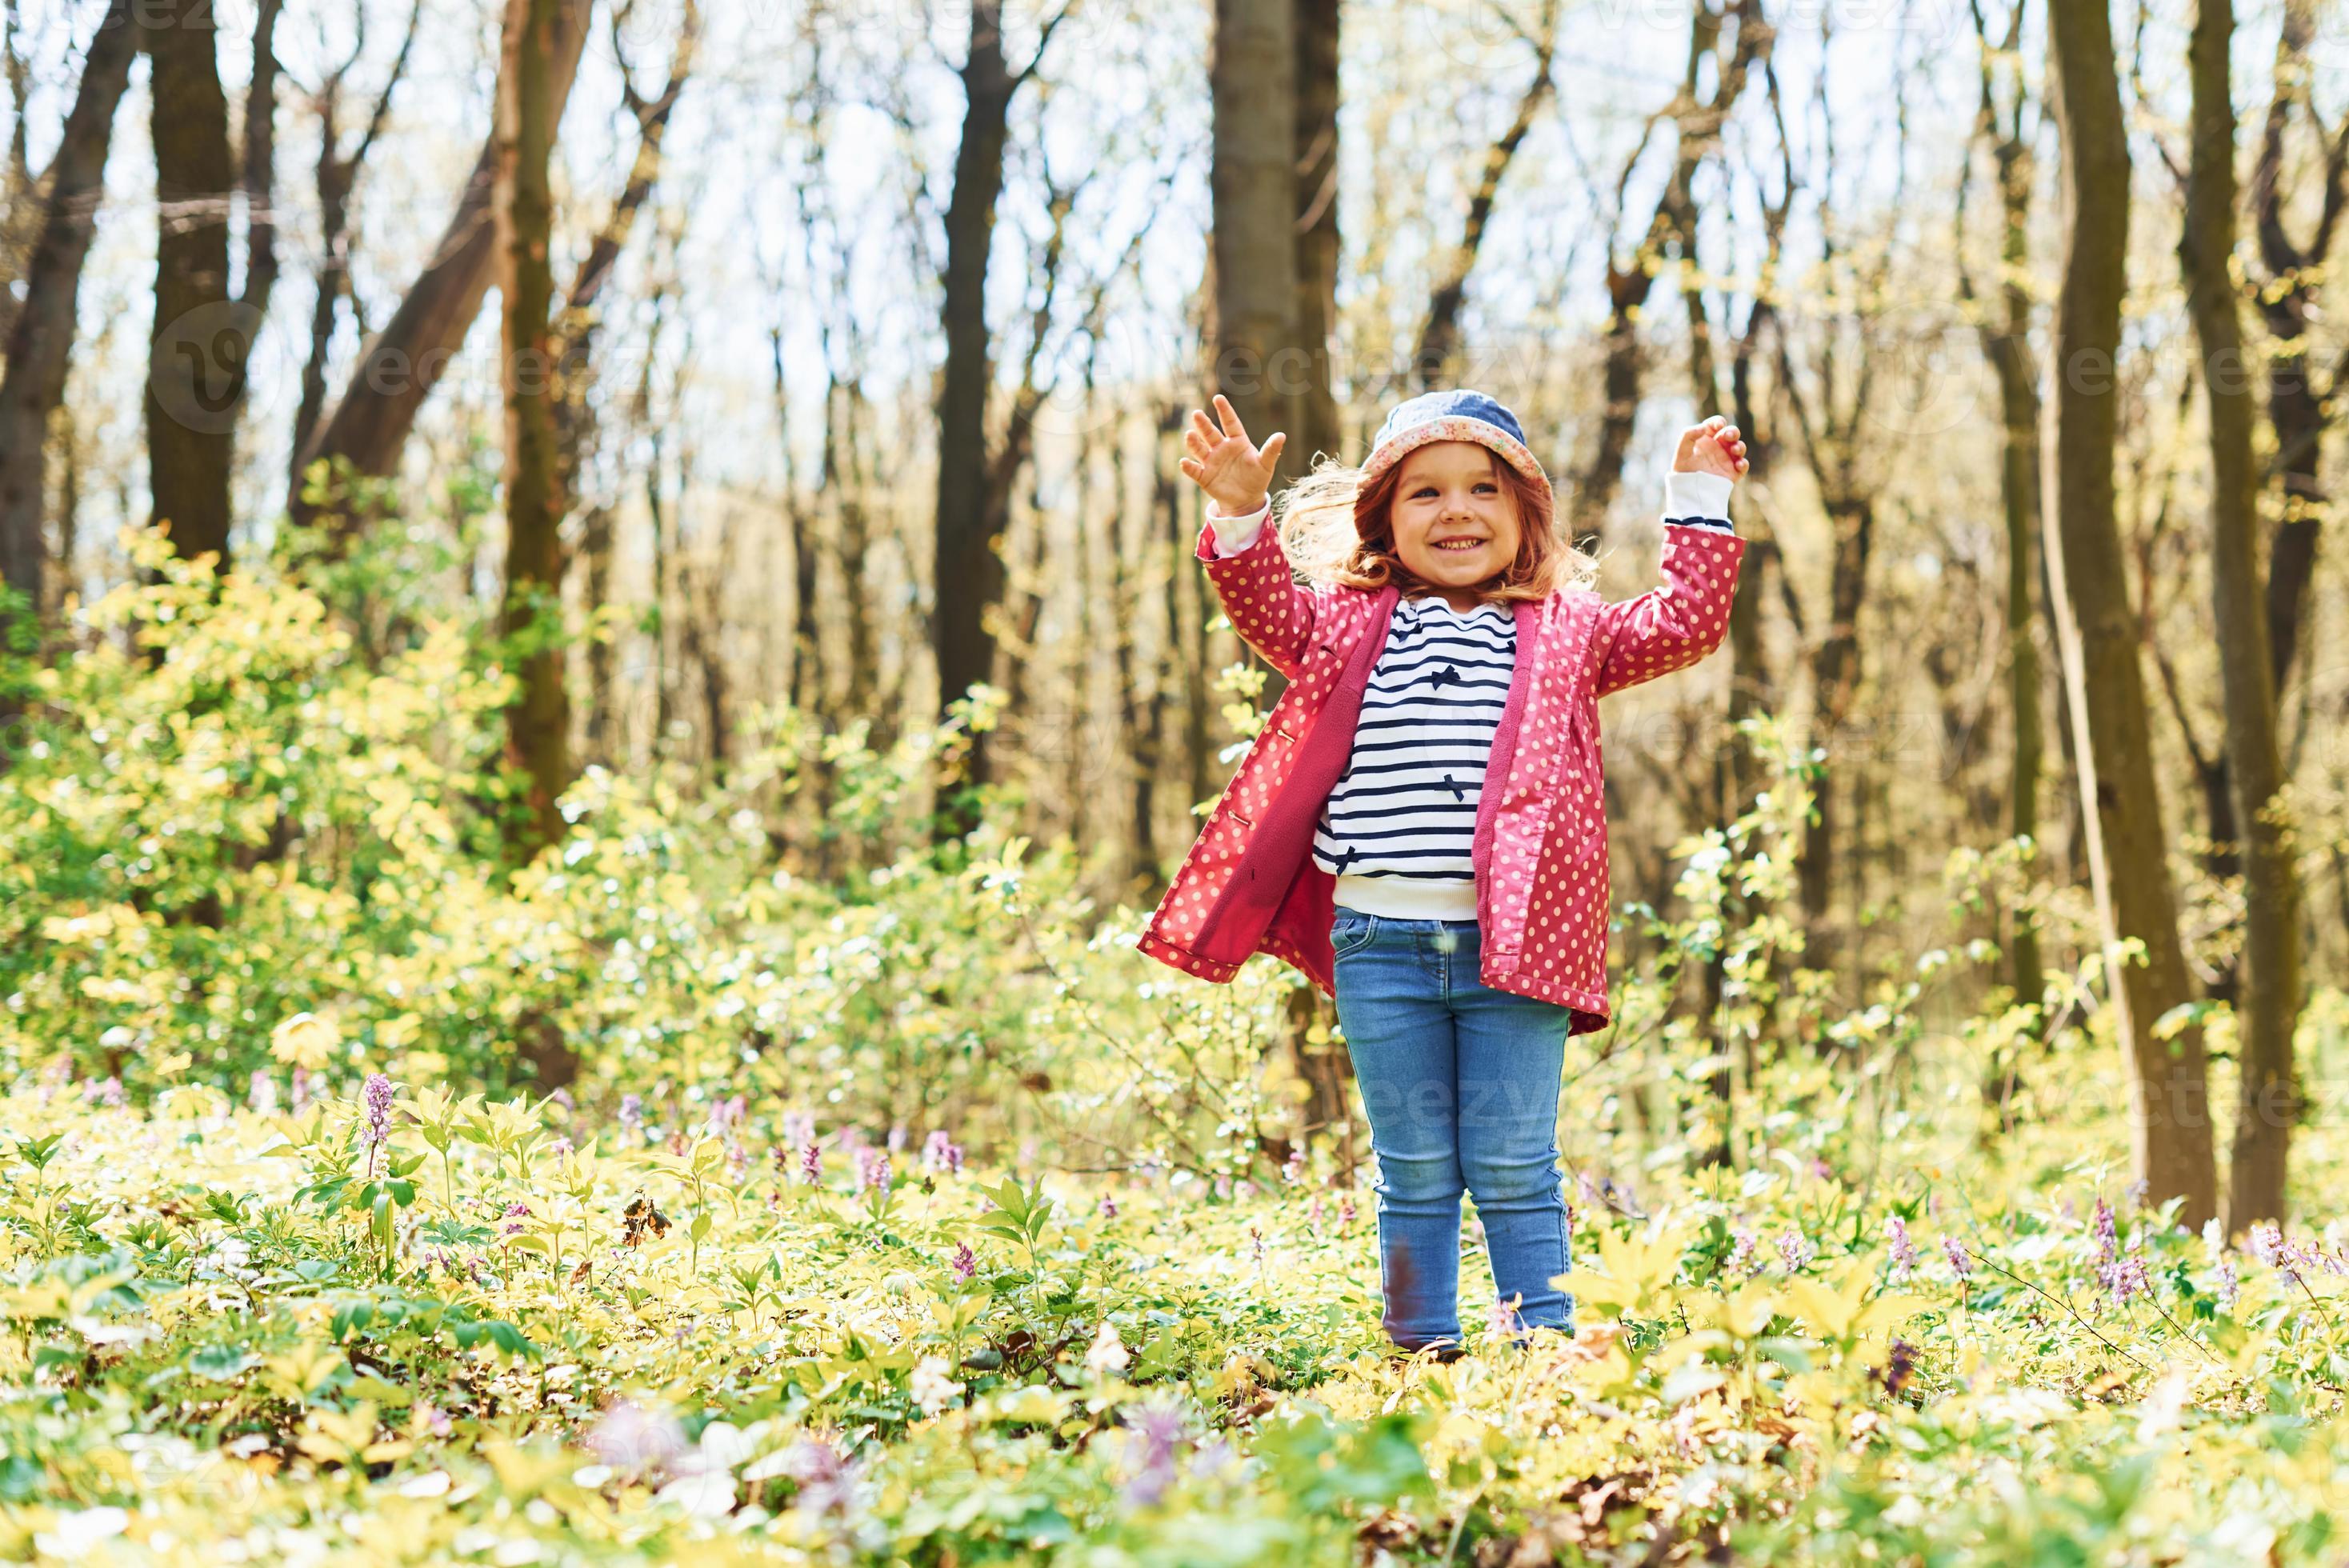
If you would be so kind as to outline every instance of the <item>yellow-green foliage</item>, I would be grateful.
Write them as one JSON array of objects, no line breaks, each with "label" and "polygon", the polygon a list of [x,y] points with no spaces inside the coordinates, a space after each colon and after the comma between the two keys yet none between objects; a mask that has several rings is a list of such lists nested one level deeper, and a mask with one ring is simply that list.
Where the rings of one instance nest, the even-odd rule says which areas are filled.
[{"label": "yellow-green foliage", "polygon": [[1463,1361],[1396,1363],[1378,1343],[1371,1193],[1319,1168],[1271,1184],[1226,1184],[1176,1171],[1112,1179],[957,1169],[957,1151],[860,1149],[800,1112],[660,1129],[382,1081],[361,1097],[263,1117],[202,1088],[171,1090],[152,1113],[30,1093],[12,1098],[0,1222],[0,1553],[127,1562],[980,1561],[1343,1563],[1379,1550],[1400,1561],[1645,1563],[1730,1551],[1740,1560],[1973,1563],[2335,1561],[2340,1553],[2344,1259],[2314,1233],[2258,1240],[2266,1260],[2211,1246],[2096,1186],[2093,1169],[1992,1204],[1954,1176],[1919,1171],[1864,1193],[1837,1171],[1774,1167],[1652,1181],[1638,1215],[1585,1203],[1574,1223],[1579,1334],[1516,1347],[1478,1324]]},{"label": "yellow-green foliage", "polygon": [[[993,815],[970,840],[934,851],[915,786],[983,715],[973,710],[876,753],[863,728],[827,736],[794,712],[753,715],[748,757],[714,789],[664,772],[640,780],[591,769],[565,797],[569,837],[527,867],[508,868],[498,849],[504,675],[477,626],[421,621],[366,648],[313,584],[321,569],[213,580],[136,532],[129,536],[151,583],[119,588],[85,616],[92,645],[40,675],[33,735],[0,779],[0,1071],[115,1079],[137,1100],[176,1083],[205,1082],[242,1097],[252,1072],[345,1073],[364,1065],[504,1088],[529,1082],[523,1049],[553,1039],[580,1062],[582,1098],[630,1090],[682,1102],[783,1092],[868,1124],[958,1128],[976,1143],[1022,1135],[1219,1170],[1255,1159],[1257,1040],[1279,999],[1268,973],[1229,989],[1166,986],[1128,952],[1135,912],[1101,920],[1075,890],[1080,863],[1065,844],[1033,852]],[[790,799],[822,783],[829,810],[777,859],[770,836]],[[839,862],[831,883],[792,868]]]}]

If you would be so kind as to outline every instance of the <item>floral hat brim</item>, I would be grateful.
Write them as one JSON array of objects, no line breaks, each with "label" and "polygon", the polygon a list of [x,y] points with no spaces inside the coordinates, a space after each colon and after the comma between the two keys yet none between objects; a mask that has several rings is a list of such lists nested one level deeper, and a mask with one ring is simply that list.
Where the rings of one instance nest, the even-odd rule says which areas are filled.
[{"label": "floral hat brim", "polygon": [[1483,394],[1463,389],[1423,395],[1402,403],[1389,415],[1361,470],[1365,481],[1374,479],[1420,446],[1441,440],[1468,440],[1490,449],[1523,476],[1555,494],[1548,476],[1525,443],[1515,416],[1497,401]]}]

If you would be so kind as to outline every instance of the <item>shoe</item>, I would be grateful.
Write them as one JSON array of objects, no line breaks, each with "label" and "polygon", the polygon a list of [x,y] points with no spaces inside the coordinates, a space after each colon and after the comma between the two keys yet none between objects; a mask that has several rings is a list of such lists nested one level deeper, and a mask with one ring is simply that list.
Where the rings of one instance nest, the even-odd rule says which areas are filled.
[{"label": "shoe", "polygon": [[1420,1346],[1406,1346],[1397,1342],[1391,1344],[1390,1354],[1392,1360],[1408,1362],[1423,1358],[1440,1364],[1449,1364],[1456,1361],[1467,1353],[1465,1347],[1456,1341],[1450,1339],[1439,1339]]}]

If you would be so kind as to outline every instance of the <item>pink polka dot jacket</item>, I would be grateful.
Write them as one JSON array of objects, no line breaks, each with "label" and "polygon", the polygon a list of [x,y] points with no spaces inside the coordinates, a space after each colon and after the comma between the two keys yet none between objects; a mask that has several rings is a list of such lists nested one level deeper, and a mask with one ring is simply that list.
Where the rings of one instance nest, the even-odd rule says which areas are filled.
[{"label": "pink polka dot jacket", "polygon": [[[1588,589],[1562,589],[1542,603],[1515,603],[1516,663],[1478,805],[1473,851],[1484,984],[1568,1006],[1571,1034],[1600,1029],[1610,1016],[1606,975],[1609,868],[1597,704],[1599,696],[1696,663],[1723,641],[1745,542],[1730,532],[1700,525],[1666,522],[1659,587],[1629,600],[1608,603]],[[1333,876],[1312,863],[1311,846],[1319,812],[1347,761],[1371,669],[1385,642],[1399,591],[1305,586],[1296,581],[1272,526],[1237,555],[1219,559],[1209,522],[1195,550],[1237,631],[1289,682],[1154,911],[1138,944],[1144,953],[1189,974],[1225,984],[1257,952],[1293,965],[1326,995],[1334,995]]]}]

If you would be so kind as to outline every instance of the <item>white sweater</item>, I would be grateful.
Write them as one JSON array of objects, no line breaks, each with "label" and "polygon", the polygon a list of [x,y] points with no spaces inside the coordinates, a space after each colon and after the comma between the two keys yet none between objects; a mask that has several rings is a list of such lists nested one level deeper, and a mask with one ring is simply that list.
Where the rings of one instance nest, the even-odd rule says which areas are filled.
[{"label": "white sweater", "polygon": [[[1384,645],[1371,672],[1349,762],[1323,808],[1312,848],[1315,863],[1336,876],[1336,902],[1340,906],[1394,918],[1468,921],[1477,914],[1471,852],[1481,788],[1515,665],[1515,618],[1504,605],[1482,604],[1464,614],[1433,595],[1398,602]],[[1665,521],[1726,528],[1731,480],[1709,474],[1673,472],[1667,476]],[[1234,557],[1251,546],[1268,516],[1269,502],[1245,517],[1228,520],[1208,511],[1218,557]]]}]

